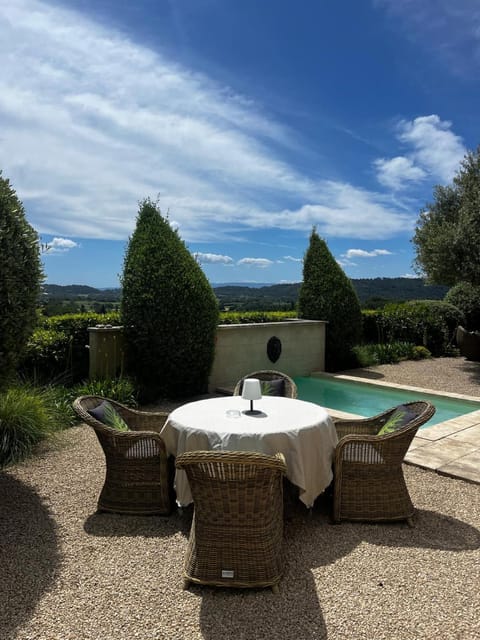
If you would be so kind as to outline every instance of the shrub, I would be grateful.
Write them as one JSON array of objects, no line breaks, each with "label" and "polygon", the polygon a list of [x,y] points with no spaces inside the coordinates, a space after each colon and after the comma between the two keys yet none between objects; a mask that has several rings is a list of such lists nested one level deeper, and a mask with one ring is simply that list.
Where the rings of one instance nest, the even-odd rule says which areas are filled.
[{"label": "shrub", "polygon": [[100,380],[88,380],[74,386],[71,390],[72,402],[75,397],[86,395],[96,395],[101,396],[115,400],[127,406],[133,407],[137,406],[137,393],[133,381],[125,377],[120,378]]},{"label": "shrub", "polygon": [[0,387],[5,385],[16,369],[18,362],[36,323],[36,310],[43,274],[40,259],[39,241],[37,234],[26,219],[23,206],[7,179],[2,178],[0,171],[0,341]]},{"label": "shrub", "polygon": [[[402,360],[407,359],[420,359],[415,357],[415,349],[424,349],[423,347],[417,347],[413,344],[408,342],[394,342],[388,343],[358,345],[352,348],[359,365],[363,367],[372,366],[383,364],[388,364],[397,363]],[[430,353],[425,349],[426,353]]]},{"label": "shrub", "polygon": [[25,387],[13,387],[0,394],[0,468],[21,460],[31,454],[36,444],[62,427],[62,418],[52,402],[51,396],[49,391],[42,390]]},{"label": "shrub", "polygon": [[330,371],[338,370],[352,365],[354,361],[352,347],[360,342],[361,330],[361,314],[359,300],[351,282],[331,254],[324,240],[320,239],[314,227],[310,239],[310,244],[305,256],[303,272],[303,282],[300,289],[298,301],[298,315],[302,318],[328,321],[326,332],[326,346],[325,361],[326,369]]},{"label": "shrub", "polygon": [[431,355],[430,351],[426,348],[422,346],[414,346],[412,351],[411,358],[411,359],[416,360],[426,359],[431,357]]},{"label": "shrub", "polygon": [[363,313],[364,340],[383,344],[393,342],[403,341],[425,346],[434,355],[439,356],[445,354],[453,338],[456,326],[460,323],[463,316],[457,308],[450,304],[440,301],[421,300],[423,301],[411,301],[401,304],[394,304],[388,305],[382,310]]},{"label": "shrub", "polygon": [[36,382],[46,383],[60,377],[71,382],[76,382],[86,378],[89,370],[89,353],[86,347],[89,341],[88,328],[101,324],[107,324],[118,325],[120,320],[119,312],[112,312],[107,314],[86,313],[66,314],[59,316],[41,317],[38,322],[38,327],[33,333],[27,344],[24,356],[20,363],[20,369],[23,376]]},{"label": "shrub", "polygon": [[61,331],[57,331],[53,329],[49,329],[37,328],[33,333],[27,344],[24,356],[20,364],[20,371],[25,377],[29,378],[36,384],[51,381],[71,368],[72,342],[72,337]]},{"label": "shrub", "polygon": [[466,282],[463,282],[456,285],[449,290],[444,298],[445,302],[453,305],[463,313],[465,324],[465,328],[471,331],[480,329],[480,286],[471,284]]},{"label": "shrub", "polygon": [[141,202],[135,230],[129,241],[125,258],[122,279],[123,292],[121,310],[128,367],[138,383],[142,401],[148,401],[160,397],[183,397],[205,392],[208,387],[208,379],[214,356],[214,343],[218,318],[218,303],[208,280],[178,234],[161,214],[157,204],[148,199]]},{"label": "shrub", "polygon": [[222,324],[245,324],[256,323],[279,322],[298,317],[296,311],[256,311],[244,312],[220,312],[219,323]]}]

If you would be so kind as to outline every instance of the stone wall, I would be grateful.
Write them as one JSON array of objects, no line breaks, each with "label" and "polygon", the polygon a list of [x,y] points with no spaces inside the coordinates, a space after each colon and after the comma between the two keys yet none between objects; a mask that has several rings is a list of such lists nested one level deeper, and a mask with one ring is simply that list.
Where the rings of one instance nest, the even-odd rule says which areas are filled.
[{"label": "stone wall", "polygon": [[[314,370],[323,371],[325,354],[325,331],[326,323],[322,321],[300,320],[290,320],[282,322],[232,325],[220,325],[217,332],[214,364],[211,373],[209,387],[210,391],[220,388],[233,388],[238,379],[252,371],[264,369],[278,369],[293,377],[309,375]],[[278,360],[272,363],[267,352],[267,346],[271,338],[279,338],[281,345],[281,352]]]},{"label": "stone wall", "polygon": [[[233,388],[239,378],[252,371],[266,369],[278,369],[291,376],[308,376],[313,371],[324,371],[326,322],[294,319],[281,322],[227,325],[219,325],[216,338],[215,355],[208,388],[211,392],[218,388]],[[89,339],[90,361],[89,374],[91,378],[104,378],[113,377],[122,371],[124,363],[122,327],[97,326],[89,329]]]}]

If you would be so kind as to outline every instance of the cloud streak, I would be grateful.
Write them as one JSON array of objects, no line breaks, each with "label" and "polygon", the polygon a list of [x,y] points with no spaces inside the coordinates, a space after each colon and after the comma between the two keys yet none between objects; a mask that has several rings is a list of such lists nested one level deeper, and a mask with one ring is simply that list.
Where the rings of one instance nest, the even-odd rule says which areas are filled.
[{"label": "cloud streak", "polygon": [[264,258],[254,258],[247,257],[240,259],[237,263],[238,265],[253,266],[255,267],[266,268],[274,264],[274,261]]},{"label": "cloud streak", "polygon": [[442,62],[445,68],[471,82],[476,82],[476,74],[480,60],[480,6],[476,0],[424,0],[374,0],[377,5],[384,8],[395,20],[396,25],[402,24],[409,38],[415,40],[434,57]]},{"label": "cloud streak", "polygon": [[234,260],[229,256],[217,254],[196,252],[193,255],[200,263],[205,264],[231,264]]},{"label": "cloud streak", "polygon": [[[314,178],[296,169],[293,152],[299,149],[293,132],[266,115],[253,101],[138,44],[71,11],[36,0],[18,0],[0,8],[0,54],[7,63],[0,65],[0,117],[4,125],[0,141],[0,152],[8,161],[4,174],[11,178],[27,209],[30,221],[40,233],[48,235],[125,240],[134,228],[138,199],[159,194],[162,211],[171,210],[183,238],[190,242],[237,240],[242,232],[257,228],[308,231],[314,224],[323,235],[364,239],[379,238],[411,232],[416,215],[381,193],[365,190],[345,182]],[[435,160],[414,139],[414,132],[405,130],[417,147],[419,161],[432,164]]]},{"label": "cloud streak", "polygon": [[376,257],[380,256],[393,255],[390,251],[383,249],[377,249],[370,251],[359,249],[350,249],[342,255],[348,259],[355,258],[367,258]]}]

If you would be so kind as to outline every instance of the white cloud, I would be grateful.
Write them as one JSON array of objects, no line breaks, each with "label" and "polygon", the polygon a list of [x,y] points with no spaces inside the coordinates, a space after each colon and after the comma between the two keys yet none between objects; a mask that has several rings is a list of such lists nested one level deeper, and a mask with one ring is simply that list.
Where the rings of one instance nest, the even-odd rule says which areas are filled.
[{"label": "white cloud", "polygon": [[405,156],[399,156],[389,159],[381,158],[374,161],[378,179],[381,184],[396,190],[403,188],[414,182],[421,181],[428,177],[447,183],[451,181],[458,170],[467,150],[463,144],[462,139],[451,130],[452,123],[448,121],[442,121],[438,115],[433,114],[428,116],[420,116],[411,121],[401,120],[397,127],[397,136],[400,141],[410,147],[409,153]]},{"label": "white cloud", "polygon": [[265,268],[270,266],[275,263],[269,259],[263,258],[250,258],[246,257],[239,260],[237,263],[239,265],[256,266],[255,267]]},{"label": "white cloud", "polygon": [[409,143],[414,148],[412,154],[413,160],[428,170],[432,175],[441,179],[445,182],[451,181],[467,151],[463,144],[462,139],[451,131],[452,122],[442,121],[437,114],[417,118],[412,121],[401,121],[399,126],[400,130],[399,139],[403,142]]},{"label": "white cloud", "polygon": [[297,262],[299,263],[303,261],[302,258],[297,258],[287,255],[289,256],[283,256],[284,260],[295,262]]},{"label": "white cloud", "polygon": [[403,188],[410,182],[417,182],[425,178],[427,174],[422,168],[414,165],[413,161],[409,158],[398,156],[388,160],[384,158],[378,159],[373,162],[377,170],[377,177],[380,183],[384,186],[395,190]]},{"label": "white cloud", "polygon": [[200,263],[219,264],[228,264],[233,262],[233,259],[229,256],[217,254],[197,252],[193,254],[195,258],[197,258]]},{"label": "white cloud", "polygon": [[404,278],[413,279],[418,279],[419,277],[418,275],[409,273],[405,273],[398,277]]},{"label": "white cloud", "polygon": [[309,178],[281,159],[280,150],[297,150],[291,131],[264,115],[258,105],[203,75],[193,73],[175,62],[69,10],[37,0],[20,0],[2,5],[0,25],[0,56],[6,63],[0,65],[0,154],[9,161],[3,168],[24,203],[31,223],[41,234],[74,236],[80,238],[126,239],[134,227],[139,199],[159,194],[162,211],[170,210],[186,242],[238,239],[245,228],[310,230],[315,223],[320,233],[338,237],[381,238],[412,231],[417,211],[406,211],[382,195],[345,183]]},{"label": "white cloud", "polygon": [[342,255],[348,259],[360,257],[361,258],[378,257],[376,256],[394,255],[390,251],[383,249],[376,249],[371,251],[367,251],[360,249],[349,249],[346,253]]},{"label": "white cloud", "polygon": [[334,237],[345,237],[363,239],[384,239],[399,233],[409,233],[413,230],[416,217],[415,212],[401,211],[393,207],[389,198],[381,194],[364,190],[346,183],[323,181],[318,184],[313,198],[316,204],[306,204],[295,210],[288,209],[274,213],[258,213],[250,219],[247,212],[245,216],[251,226],[267,226],[268,219],[278,227],[286,229],[309,230],[316,224],[319,234]]},{"label": "white cloud", "polygon": [[67,252],[72,249],[79,246],[76,242],[66,238],[54,237],[52,240],[46,243],[47,247],[47,252],[46,250],[45,255],[56,253],[63,253]]}]

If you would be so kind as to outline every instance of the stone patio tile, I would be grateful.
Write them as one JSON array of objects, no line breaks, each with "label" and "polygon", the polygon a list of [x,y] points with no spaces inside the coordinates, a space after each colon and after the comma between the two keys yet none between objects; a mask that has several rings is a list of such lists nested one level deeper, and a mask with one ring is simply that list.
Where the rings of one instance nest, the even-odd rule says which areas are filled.
[{"label": "stone patio tile", "polygon": [[427,439],[425,439],[418,435],[416,435],[413,439],[411,443],[408,451],[413,451],[413,450],[431,443],[431,441]]},{"label": "stone patio tile", "polygon": [[405,458],[406,462],[412,463],[425,468],[437,470],[437,469],[453,462],[457,459],[475,452],[476,447],[467,443],[457,442],[445,439],[420,447],[408,452]]},{"label": "stone patio tile", "polygon": [[472,453],[457,459],[456,460],[437,469],[438,472],[442,474],[458,478],[466,479],[480,484],[480,449],[478,449]]},{"label": "stone patio tile", "polygon": [[456,419],[433,425],[435,426],[420,429],[418,433],[422,438],[432,441],[436,441],[445,437],[451,435],[467,428],[469,425],[462,422]]},{"label": "stone patio tile", "polygon": [[480,425],[475,425],[475,426],[467,428],[452,435],[448,436],[447,440],[453,440],[459,442],[469,443],[475,445],[480,449]]}]

